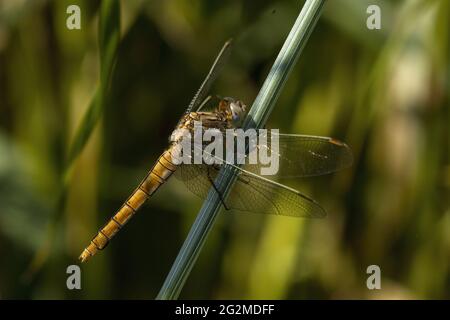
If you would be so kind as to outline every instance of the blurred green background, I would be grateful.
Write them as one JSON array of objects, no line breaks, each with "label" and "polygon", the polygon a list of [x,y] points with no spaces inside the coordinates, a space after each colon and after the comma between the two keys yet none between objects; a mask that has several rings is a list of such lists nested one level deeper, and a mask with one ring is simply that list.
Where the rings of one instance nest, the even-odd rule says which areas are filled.
[{"label": "blurred green background", "polygon": [[[200,84],[222,44],[231,36],[236,40],[231,59],[211,92],[240,99],[251,105],[304,1],[206,1],[194,0],[148,1],[126,0],[106,11],[104,37],[98,27],[102,1],[74,1],[0,0],[0,298],[64,299],[155,298],[202,203],[174,178],[170,179],[103,251],[82,267],[82,291],[66,289],[66,266],[78,263],[77,257],[97,231],[129,195],[165,147],[170,133]],[[283,132],[330,136],[346,141],[355,153],[354,166],[334,175],[284,182],[319,201],[328,210],[328,218],[316,220],[222,212],[179,298],[208,298],[325,299],[354,298],[373,299],[450,298],[449,121],[449,80],[450,4],[449,0],[328,0],[322,15],[267,124]],[[366,29],[367,5],[378,4],[382,11],[382,30]],[[81,30],[66,29],[66,7],[72,3],[81,7]],[[367,268],[372,263],[381,267],[381,290],[366,289]],[[92,103],[102,77],[100,67],[112,70],[109,86],[99,87],[103,97],[99,103]],[[67,156],[77,139],[86,141],[67,172]],[[117,49],[102,54],[98,44],[113,39],[121,33]],[[89,107],[94,105],[90,132],[82,119]],[[107,56],[116,58],[114,68],[106,62]]]}]

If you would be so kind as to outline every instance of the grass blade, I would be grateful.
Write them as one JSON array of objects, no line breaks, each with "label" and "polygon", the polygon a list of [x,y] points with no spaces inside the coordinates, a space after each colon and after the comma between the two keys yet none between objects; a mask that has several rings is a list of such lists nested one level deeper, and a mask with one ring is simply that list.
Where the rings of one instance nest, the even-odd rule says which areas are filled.
[{"label": "grass blade", "polygon": [[[325,0],[307,0],[276,59],[257,97],[254,102],[244,123],[244,129],[263,127],[269,116],[288,76],[307,41],[321,13]],[[221,199],[212,187],[204,203],[163,285],[157,297],[162,300],[177,299],[181,291],[213,225],[222,204]],[[236,178],[233,169],[227,165],[220,172],[215,182],[217,189],[224,197],[228,195]]]},{"label": "grass blade", "polygon": [[67,193],[74,162],[81,153],[90,137],[103,112],[109,85],[114,68],[120,36],[120,4],[119,0],[103,0],[101,3],[98,30],[99,34],[100,70],[100,77],[98,87],[78,128],[73,141],[68,150],[66,161],[63,173],[60,180],[60,190],[56,198],[56,202],[47,228],[48,229],[46,239],[34,256],[25,274],[24,278],[29,279],[42,267],[51,251],[56,231],[66,205]]},{"label": "grass blade", "polygon": [[99,25],[99,40],[100,62],[100,78],[99,85],[78,129],[73,142],[69,150],[66,166],[66,170],[69,170],[73,162],[81,152],[86,144],[102,113],[104,108],[107,92],[113,71],[120,37],[120,5],[118,0],[105,0],[101,2]]}]

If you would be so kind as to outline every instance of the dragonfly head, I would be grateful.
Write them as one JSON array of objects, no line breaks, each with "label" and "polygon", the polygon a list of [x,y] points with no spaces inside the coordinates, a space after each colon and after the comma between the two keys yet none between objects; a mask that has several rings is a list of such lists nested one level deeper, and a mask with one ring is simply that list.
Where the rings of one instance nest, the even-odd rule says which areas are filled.
[{"label": "dragonfly head", "polygon": [[227,117],[232,123],[234,127],[240,127],[245,117],[247,107],[246,106],[242,101],[233,99],[234,98],[227,97],[223,98],[222,102],[220,104],[219,109],[220,109],[226,113]]}]

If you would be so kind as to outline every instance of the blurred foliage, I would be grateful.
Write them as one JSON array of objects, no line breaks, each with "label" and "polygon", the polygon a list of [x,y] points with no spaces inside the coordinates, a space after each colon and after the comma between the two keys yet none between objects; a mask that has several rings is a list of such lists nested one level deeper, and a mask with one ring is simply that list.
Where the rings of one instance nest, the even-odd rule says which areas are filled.
[{"label": "blurred foliage", "polygon": [[[5,0],[0,6],[0,298],[151,298],[155,297],[202,202],[190,193],[175,178],[168,182],[101,254],[82,267],[82,291],[69,291],[66,287],[66,266],[77,263],[78,255],[97,230],[123,202],[167,145],[167,138],[198,87],[223,42],[232,36],[236,41],[230,63],[213,88],[214,93],[236,97],[251,104],[304,1],[150,1],[132,0],[120,2],[120,18],[104,11],[109,1],[61,1]],[[269,127],[280,128],[281,132],[332,136],[348,142],[355,154],[354,166],[331,176],[284,182],[317,199],[330,212],[326,219],[314,220],[222,213],[180,298],[370,298],[450,298],[450,212],[448,204],[450,181],[449,148],[449,29],[450,2],[446,0],[330,0],[269,120]],[[106,59],[101,42],[116,46],[115,61],[109,85],[105,86],[100,112],[90,128],[63,188],[69,150],[74,145],[91,101],[95,101],[97,90],[110,76],[101,75],[114,64]],[[382,290],[369,291],[366,287],[366,267],[374,263],[382,267]],[[367,5],[378,4],[382,10],[382,29],[373,31],[366,29]],[[66,29],[67,5],[79,4],[82,14],[82,30]],[[106,33],[99,32],[99,17],[104,13],[106,21]],[[39,255],[51,239],[46,255]],[[55,210],[62,217],[55,223]]]}]

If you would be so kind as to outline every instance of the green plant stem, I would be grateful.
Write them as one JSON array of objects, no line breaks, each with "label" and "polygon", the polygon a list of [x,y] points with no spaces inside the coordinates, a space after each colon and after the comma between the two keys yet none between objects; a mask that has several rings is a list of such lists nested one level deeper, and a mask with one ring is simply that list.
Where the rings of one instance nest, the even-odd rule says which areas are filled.
[{"label": "green plant stem", "polygon": [[[304,5],[281,50],[274,63],[267,77],[244,122],[244,129],[253,128],[260,128],[264,126],[271,112],[287,78],[307,41],[321,13],[325,0],[307,0]],[[230,191],[236,178],[235,171],[232,167],[224,165],[215,181],[217,189],[211,188],[205,201],[164,283],[156,299],[166,300],[177,299],[194,265],[219,212],[222,205],[218,192],[225,198]]]},{"label": "green plant stem", "polygon": [[75,161],[78,158],[85,147],[104,111],[108,88],[113,74],[120,38],[120,0],[103,0],[100,6],[98,30],[100,66],[100,77],[98,86],[82,120],[78,127],[73,141],[68,149],[67,158],[64,165],[64,169],[61,175],[59,183],[60,183],[59,192],[55,202],[56,203],[48,223],[48,229],[44,242],[36,252],[30,264],[26,273],[26,278],[31,278],[36,272],[40,270],[52,251],[52,247],[55,242],[55,237],[65,210],[67,195]]}]

